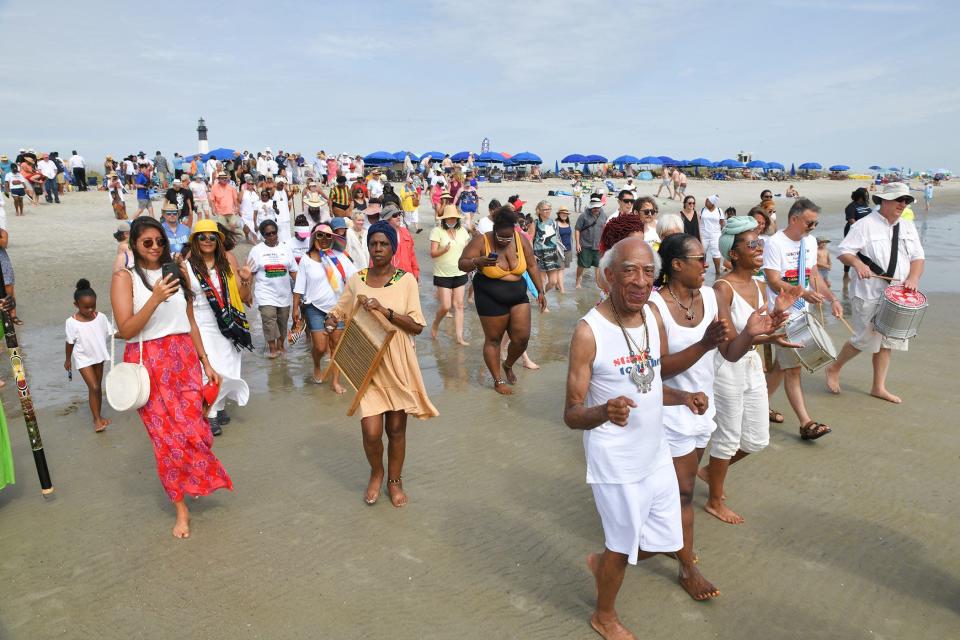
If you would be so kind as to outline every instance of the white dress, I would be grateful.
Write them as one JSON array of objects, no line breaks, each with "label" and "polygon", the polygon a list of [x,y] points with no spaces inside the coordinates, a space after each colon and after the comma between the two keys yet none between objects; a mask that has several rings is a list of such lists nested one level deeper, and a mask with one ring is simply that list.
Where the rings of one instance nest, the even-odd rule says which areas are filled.
[{"label": "white dress", "polygon": [[[187,267],[193,299],[194,316],[206,354],[213,369],[225,379],[241,380],[241,353],[220,331],[215,315],[192,268]],[[209,278],[213,287],[218,291],[222,291],[220,279],[215,270],[209,270]],[[214,417],[217,411],[224,408],[226,398],[221,398],[210,410],[208,417]],[[205,385],[208,380],[204,370],[203,381]]]},{"label": "white dress", "polygon": [[107,347],[107,341],[113,332],[110,321],[105,314],[98,312],[94,320],[90,321],[80,321],[71,316],[65,322],[66,342],[74,345],[72,355],[74,366],[77,370],[109,360],[110,356]]}]

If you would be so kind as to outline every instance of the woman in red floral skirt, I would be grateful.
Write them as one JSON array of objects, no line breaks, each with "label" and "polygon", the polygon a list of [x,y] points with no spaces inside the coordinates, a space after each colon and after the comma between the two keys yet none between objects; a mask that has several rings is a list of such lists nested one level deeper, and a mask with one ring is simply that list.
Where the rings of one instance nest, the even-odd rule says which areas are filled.
[{"label": "woman in red floral skirt", "polygon": [[172,261],[166,236],[159,222],[146,216],[135,219],[131,226],[129,244],[134,256],[133,268],[116,270],[111,287],[111,299],[119,337],[129,341],[124,356],[124,362],[139,362],[142,338],[143,362],[150,375],[150,397],[139,413],[154,447],[160,481],[177,510],[173,536],[180,538],[190,537],[189,513],[183,497],[207,495],[220,488],[232,489],[232,481],[211,450],[213,438],[202,408],[201,365],[211,381],[219,385],[220,378],[207,359],[192,312],[185,296],[189,289],[181,280],[172,276],[162,277],[162,266]]}]

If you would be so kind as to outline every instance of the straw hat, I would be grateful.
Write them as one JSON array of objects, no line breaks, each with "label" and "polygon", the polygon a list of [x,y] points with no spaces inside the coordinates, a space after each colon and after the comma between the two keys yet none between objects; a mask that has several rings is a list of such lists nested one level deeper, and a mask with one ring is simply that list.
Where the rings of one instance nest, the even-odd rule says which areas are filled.
[{"label": "straw hat", "polygon": [[439,216],[438,216],[440,220],[450,218],[462,219],[461,213],[452,205],[447,204],[443,207]]},{"label": "straw hat", "polygon": [[440,196],[441,200],[444,199],[453,199],[452,195],[447,190],[443,190]]}]

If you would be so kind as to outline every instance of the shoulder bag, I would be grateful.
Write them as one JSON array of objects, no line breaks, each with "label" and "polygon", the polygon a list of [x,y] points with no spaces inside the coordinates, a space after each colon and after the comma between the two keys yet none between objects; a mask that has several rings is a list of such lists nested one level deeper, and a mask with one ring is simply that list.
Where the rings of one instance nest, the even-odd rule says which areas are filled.
[{"label": "shoulder bag", "polygon": [[136,410],[144,406],[148,401],[150,394],[150,381],[149,374],[143,363],[142,332],[139,337],[139,344],[140,358],[139,363],[115,362],[115,337],[111,335],[111,367],[105,379],[104,389],[108,402],[112,408],[118,411]]}]

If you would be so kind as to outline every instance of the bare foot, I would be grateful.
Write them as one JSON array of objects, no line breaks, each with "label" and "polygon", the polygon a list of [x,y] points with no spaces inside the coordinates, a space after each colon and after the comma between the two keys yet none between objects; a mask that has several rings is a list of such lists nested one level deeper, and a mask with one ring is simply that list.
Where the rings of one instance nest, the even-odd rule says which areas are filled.
[{"label": "bare foot", "polygon": [[277,357],[277,353],[275,352],[270,352],[267,354],[267,358],[270,359],[274,359]]},{"label": "bare foot", "polygon": [[741,524],[745,521],[741,516],[726,506],[724,500],[715,501],[709,498],[704,507],[705,511],[722,521],[731,524]]},{"label": "bare foot", "polygon": [[343,386],[338,383],[334,383],[330,385],[332,386],[331,387],[334,392],[338,394],[343,394],[347,391],[346,390]]},{"label": "bare foot", "polygon": [[511,370],[513,365],[508,366],[504,360],[503,367],[504,374],[508,383],[512,385],[516,384],[517,380],[515,373]]},{"label": "bare foot", "polygon": [[364,500],[367,505],[374,505],[379,497],[383,480],[384,473],[382,469],[377,472],[371,471],[370,479],[364,496]]},{"label": "bare foot", "polygon": [[527,357],[523,362],[522,367],[531,370],[539,370],[540,366]]},{"label": "bare foot", "polygon": [[456,339],[457,344],[461,346],[470,346],[470,343],[466,341],[461,337]]},{"label": "bare foot", "polygon": [[178,513],[172,533],[174,537],[182,539],[190,537],[189,520],[189,514],[180,514]]},{"label": "bare foot", "polygon": [[95,432],[99,433],[104,431],[110,423],[110,420],[104,418],[100,418],[100,419],[94,422]]},{"label": "bare foot", "polygon": [[593,630],[606,640],[637,640],[636,636],[623,625],[616,616],[605,622],[601,621],[597,612],[594,612],[590,621],[590,625]]},{"label": "bare foot", "polygon": [[512,395],[513,392],[506,382],[500,381],[502,382],[495,382],[494,387],[496,392],[502,395]]},{"label": "bare foot", "polygon": [[829,391],[834,394],[839,394],[841,390],[840,387],[840,370],[832,364],[825,368],[826,377],[826,384]]},{"label": "bare foot", "polygon": [[1,378],[0,381],[0,389],[4,388],[6,385],[5,380],[4,382]]},{"label": "bare foot", "polygon": [[696,566],[692,565],[688,567],[681,566],[680,574],[678,578],[681,585],[684,589],[694,600],[703,601],[719,596],[720,592],[717,588],[704,578]]},{"label": "bare foot", "polygon": [[580,284],[579,282],[575,284],[575,289],[581,289],[582,287],[581,282]]},{"label": "bare foot", "polygon": [[432,323],[431,330],[430,334],[432,339],[436,339],[438,336],[438,331],[439,327],[436,323]]},{"label": "bare foot", "polygon": [[870,395],[893,403],[898,404],[902,403],[901,398],[891,393],[883,388],[879,389],[875,388],[871,390]]},{"label": "bare foot", "polygon": [[407,503],[408,499],[402,487],[402,481],[392,483],[388,482],[387,489],[392,505],[397,508],[404,507]]}]

